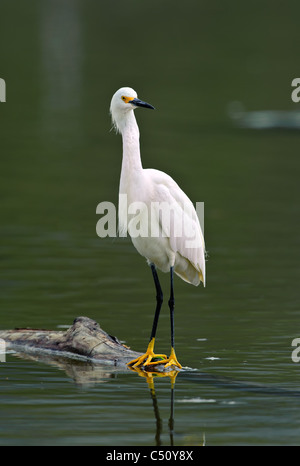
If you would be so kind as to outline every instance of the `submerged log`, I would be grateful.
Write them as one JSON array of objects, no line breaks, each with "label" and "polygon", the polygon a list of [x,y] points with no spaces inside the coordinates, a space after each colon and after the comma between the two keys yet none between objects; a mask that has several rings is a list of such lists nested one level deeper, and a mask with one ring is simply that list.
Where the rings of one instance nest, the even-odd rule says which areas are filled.
[{"label": "submerged log", "polygon": [[110,335],[100,328],[99,324],[93,320],[87,317],[79,317],[74,320],[72,327],[65,331],[55,331],[20,328],[13,330],[8,330],[0,331],[0,338],[4,340],[7,348],[12,349],[27,354],[47,354],[53,357],[61,357],[82,360],[100,364],[106,364],[126,367],[127,363],[141,355],[141,353],[136,352],[119,342],[117,338]]}]

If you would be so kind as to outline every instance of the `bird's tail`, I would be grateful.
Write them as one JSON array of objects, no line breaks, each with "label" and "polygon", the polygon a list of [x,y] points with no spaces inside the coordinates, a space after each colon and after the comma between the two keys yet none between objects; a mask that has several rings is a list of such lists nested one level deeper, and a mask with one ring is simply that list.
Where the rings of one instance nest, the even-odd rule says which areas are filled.
[{"label": "bird's tail", "polygon": [[198,268],[190,262],[186,260],[186,267],[182,268],[183,267],[176,267],[175,265],[175,272],[182,280],[195,286],[198,286],[202,281],[204,288],[205,286],[205,270],[204,273],[198,264]]}]

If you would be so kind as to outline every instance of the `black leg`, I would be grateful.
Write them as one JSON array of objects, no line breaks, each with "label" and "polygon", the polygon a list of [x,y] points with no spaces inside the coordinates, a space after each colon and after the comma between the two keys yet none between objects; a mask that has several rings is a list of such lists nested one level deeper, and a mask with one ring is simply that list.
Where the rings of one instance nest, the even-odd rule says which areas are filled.
[{"label": "black leg", "polygon": [[170,282],[171,286],[170,293],[170,298],[168,303],[169,305],[170,311],[171,331],[171,346],[174,350],[174,303],[175,305],[174,296],[173,276],[173,267],[171,267],[170,270],[170,278],[171,276]]},{"label": "black leg", "polygon": [[170,310],[171,332],[171,353],[167,363],[165,367],[176,366],[174,367],[182,368],[177,359],[175,352],[174,321],[174,302],[175,304],[174,297],[173,275],[174,270],[172,266],[170,269],[170,276],[171,278],[170,282],[171,286],[170,293],[170,298],[168,303],[169,305]]},{"label": "black leg", "polygon": [[156,270],[155,265],[151,263],[151,268],[153,276],[156,289],[156,299],[157,303],[150,339],[146,353],[139,357],[128,363],[128,365],[134,369],[143,365],[147,366],[152,364],[153,365],[160,364],[164,363],[168,361],[166,354],[154,354],[155,337],[160,313],[163,301],[163,295]]},{"label": "black leg", "polygon": [[162,306],[163,300],[163,294],[158,277],[155,265],[151,263],[151,268],[154,281],[156,290],[156,299],[157,303],[156,308],[153,324],[152,330],[150,338],[150,342],[153,338],[155,338],[160,312]]}]

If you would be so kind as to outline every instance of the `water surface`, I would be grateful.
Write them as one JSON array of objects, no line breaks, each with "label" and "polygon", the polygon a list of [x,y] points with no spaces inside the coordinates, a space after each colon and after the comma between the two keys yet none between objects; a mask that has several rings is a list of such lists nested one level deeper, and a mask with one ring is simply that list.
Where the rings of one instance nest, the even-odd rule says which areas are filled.
[{"label": "water surface", "polygon": [[[292,1],[293,15],[284,4],[230,2],[188,2],[181,6],[156,1],[149,6],[134,2],[53,1],[44,0],[24,2],[3,2],[0,29],[1,77],[7,81],[7,103],[0,103],[1,137],[0,204],[0,328],[11,328],[24,326],[53,329],[70,323],[81,314],[97,320],[103,328],[136,350],[143,351],[149,338],[155,305],[155,294],[150,270],[127,239],[96,237],[96,206],[103,201],[116,202],[121,162],[121,139],[112,132],[108,112],[110,98],[116,89],[126,84],[135,88],[141,98],[156,106],[156,112],[137,110],[144,166],[161,169],[173,176],[194,202],[205,201],[205,234],[208,253],[206,289],[193,287],[175,279],[177,356],[187,371],[177,375],[174,392],[174,432],[170,432],[168,422],[171,415],[171,379],[155,378],[155,397],[146,379],[129,371],[119,372],[77,364],[61,365],[6,355],[6,362],[0,364],[1,445],[72,444],[95,445],[198,445],[204,442],[209,445],[299,444],[298,385],[300,365],[291,361],[292,340],[299,336],[299,131],[282,130],[257,131],[237,128],[227,115],[228,103],[241,100],[247,110],[296,110],[290,98],[292,80],[297,74],[298,3]],[[169,353],[169,312],[165,302],[158,329],[157,350]],[[160,275],[166,298],[169,290],[169,277]]]}]

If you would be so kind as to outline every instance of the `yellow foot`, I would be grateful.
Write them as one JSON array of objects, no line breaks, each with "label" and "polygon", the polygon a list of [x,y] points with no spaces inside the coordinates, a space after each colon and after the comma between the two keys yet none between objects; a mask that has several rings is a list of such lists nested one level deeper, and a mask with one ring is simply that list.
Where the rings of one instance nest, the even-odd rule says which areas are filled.
[{"label": "yellow foot", "polygon": [[[147,349],[146,353],[139,357],[129,362],[127,365],[136,368],[143,365],[143,366],[159,364],[165,363],[167,360],[167,356],[164,354],[155,354],[154,351],[154,345],[155,339],[153,338],[150,342]],[[157,362],[152,360],[155,359],[158,358]]]},{"label": "yellow foot", "polygon": [[166,362],[165,367],[167,367],[174,366],[179,368],[180,369],[182,368],[181,364],[178,361],[175,352],[174,348],[172,346],[171,351],[171,353],[169,358],[165,361],[163,362]]}]

